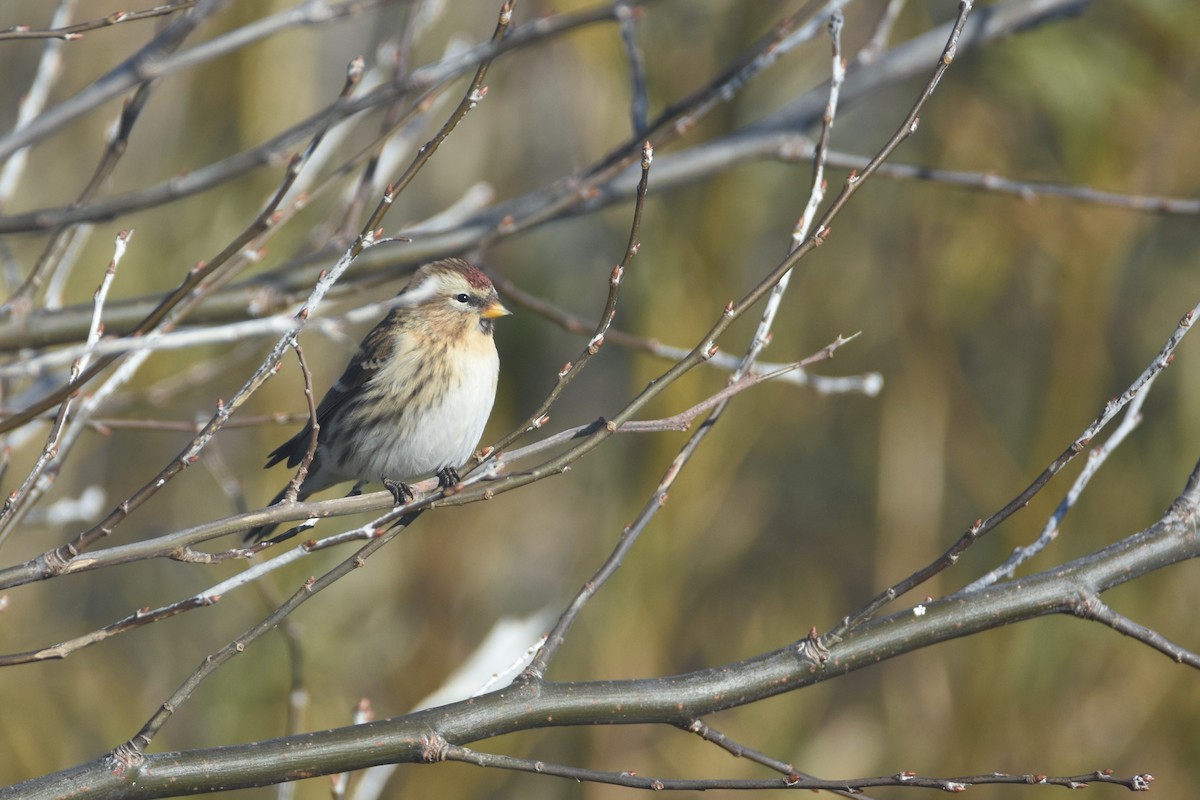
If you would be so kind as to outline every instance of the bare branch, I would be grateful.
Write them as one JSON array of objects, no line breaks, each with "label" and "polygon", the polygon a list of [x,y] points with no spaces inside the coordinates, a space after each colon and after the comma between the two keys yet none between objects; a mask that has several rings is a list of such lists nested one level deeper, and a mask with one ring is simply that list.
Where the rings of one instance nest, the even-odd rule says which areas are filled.
[{"label": "bare branch", "polygon": [[1084,490],[1109,456],[1142,422],[1141,409],[1157,374],[1147,380],[1142,391],[1134,396],[1126,408],[1122,422],[1102,445],[1092,450],[1085,466],[1053,514],[1047,522],[1037,540],[1025,547],[1018,548],[1003,564],[966,586],[962,591],[969,592],[1014,576],[1017,567],[1034,557],[1056,539],[1063,520],[1082,494]]},{"label": "bare branch", "polygon": [[549,394],[537,408],[525,421],[492,447],[493,453],[498,453],[525,434],[541,427],[549,420],[546,414],[567,386],[600,350],[616,313],[617,303],[621,282],[626,270],[631,264],[640,246],[637,241],[648,184],[650,168],[653,158],[653,149],[648,141],[644,143],[641,172],[628,241],[622,262],[613,269],[609,279],[609,290],[605,308],[584,350],[573,363],[568,363],[559,370],[555,385]]},{"label": "bare branch", "polygon": [[1200,655],[1168,639],[1163,635],[1120,614],[1101,601],[1097,595],[1087,593],[1074,609],[1075,614],[1081,618],[1099,622],[1156,650],[1177,662],[1200,670]]},{"label": "bare branch", "polygon": [[[41,453],[21,487],[9,495],[0,511],[0,546],[4,542],[30,506],[31,501],[46,490],[53,479],[56,464],[61,464],[75,438],[71,436],[64,441],[64,432],[73,409],[70,397],[60,407]],[[101,333],[101,314],[118,266],[125,253],[128,242],[133,231],[121,231],[115,238],[114,252],[99,286],[94,295],[94,311],[85,349],[71,369],[71,381],[75,380],[86,368]]]},{"label": "bare branch", "polygon": [[978,520],[937,560],[886,589],[853,614],[846,617],[826,637],[825,642],[833,641],[862,624],[884,606],[957,562],[963,551],[1021,509],[1067,464],[1086,448],[1097,434],[1125,407],[1150,386],[1156,376],[1172,362],[1174,351],[1189,330],[1200,311],[1200,303],[1186,313],[1163,347],[1150,364],[1120,396],[1109,401],[1096,419],[1023,491],[1002,508],[983,520]]},{"label": "bare branch", "polygon": [[53,27],[43,30],[33,29],[27,26],[16,26],[0,31],[0,41],[9,40],[51,38],[70,42],[82,39],[82,34],[88,32],[124,23],[138,21],[171,14],[194,6],[197,0],[177,0],[173,2],[139,11],[126,12],[122,11],[113,13],[101,18],[70,25],[66,25],[56,20],[52,23]]}]

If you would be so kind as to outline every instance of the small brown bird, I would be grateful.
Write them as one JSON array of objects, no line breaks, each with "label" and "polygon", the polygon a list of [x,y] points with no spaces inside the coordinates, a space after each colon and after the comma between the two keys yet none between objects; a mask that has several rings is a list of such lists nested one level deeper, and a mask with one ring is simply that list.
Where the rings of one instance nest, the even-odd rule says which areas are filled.
[{"label": "small brown bird", "polygon": [[[397,297],[400,304],[366,335],[344,373],[325,395],[317,408],[318,442],[310,468],[297,493],[297,501],[338,483],[355,480],[354,492],[371,480],[381,480],[400,503],[414,494],[406,482],[436,473],[443,488],[454,485],[460,479],[455,469],[472,456],[493,407],[500,365],[492,333],[495,318],[512,313],[502,304],[492,283],[482,271],[461,259],[443,259],[421,267]],[[288,467],[298,466],[310,446],[312,421],[269,455],[266,468],[286,459]],[[244,540],[255,543],[269,535],[276,525],[262,525],[248,531]],[[284,499],[286,487],[272,500],[272,505]]]}]

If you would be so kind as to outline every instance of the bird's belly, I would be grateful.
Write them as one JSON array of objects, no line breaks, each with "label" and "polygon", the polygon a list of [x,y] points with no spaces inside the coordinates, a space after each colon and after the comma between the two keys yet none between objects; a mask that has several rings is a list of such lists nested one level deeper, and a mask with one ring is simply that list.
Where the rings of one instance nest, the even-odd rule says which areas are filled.
[{"label": "bird's belly", "polygon": [[394,421],[375,427],[361,452],[354,455],[363,467],[355,472],[363,476],[383,477],[406,482],[426,477],[447,466],[456,467],[467,461],[473,453],[479,441],[493,405],[496,385],[496,370],[460,370],[462,377],[430,405],[419,411],[410,411]]}]

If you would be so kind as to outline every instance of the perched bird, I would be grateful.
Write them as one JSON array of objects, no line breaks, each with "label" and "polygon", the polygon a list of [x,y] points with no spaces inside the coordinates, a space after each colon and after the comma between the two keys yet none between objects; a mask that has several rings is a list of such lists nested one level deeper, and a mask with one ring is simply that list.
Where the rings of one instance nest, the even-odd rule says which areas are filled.
[{"label": "perched bird", "polygon": [[[406,482],[436,473],[443,488],[459,482],[456,467],[467,461],[477,446],[494,402],[500,365],[492,333],[495,319],[508,314],[489,278],[479,269],[460,259],[444,259],[422,266],[396,298],[400,304],[366,335],[345,371],[320,402],[316,414],[319,426],[317,445],[309,470],[297,493],[297,501],[338,483],[355,480],[354,492],[371,480],[381,480],[400,503],[414,494]],[[311,443],[312,421],[269,455],[266,468],[286,459],[289,468],[300,464]],[[255,543],[269,535],[276,525],[264,525],[249,530],[244,540]],[[286,486],[271,503],[277,503],[285,497]]]}]

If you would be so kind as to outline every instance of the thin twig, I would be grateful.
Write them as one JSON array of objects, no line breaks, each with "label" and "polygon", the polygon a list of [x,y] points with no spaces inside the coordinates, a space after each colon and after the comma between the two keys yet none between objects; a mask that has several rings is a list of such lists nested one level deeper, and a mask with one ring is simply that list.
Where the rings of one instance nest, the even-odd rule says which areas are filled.
[{"label": "thin twig", "polygon": [[1100,622],[1123,634],[1140,642],[1167,656],[1176,662],[1200,670],[1200,655],[1168,639],[1157,631],[1142,625],[1117,612],[1102,601],[1098,595],[1092,592],[1085,592],[1074,608],[1075,615],[1083,619]]},{"label": "thin twig", "polygon": [[[750,372],[757,374],[774,373],[781,382],[811,387],[820,394],[860,393],[875,397],[882,388],[883,376],[874,371],[860,376],[835,377],[814,375],[803,369],[793,369],[780,373],[789,364],[757,361],[750,367]],[[542,298],[530,294],[503,276],[493,275],[493,281],[505,299],[533,312],[572,334],[591,336],[594,330],[586,321],[550,303]],[[644,338],[616,328],[609,328],[604,341],[623,347],[647,353],[662,359],[674,362],[687,357],[689,350]],[[719,351],[704,363],[710,366],[732,372],[741,365],[742,357]],[[0,375],[4,375],[4,368],[0,366]]]},{"label": "thin twig", "polygon": [[[669,466],[658,485],[633,522],[624,527],[615,547],[590,579],[584,584],[564,611],[539,652],[521,676],[524,681],[540,680],[545,675],[549,664],[565,641],[566,635],[587,603],[620,567],[626,556],[658,511],[665,503],[675,480],[720,417],[728,401],[728,397],[718,397],[708,418],[691,436]],[[750,348],[730,379],[730,387],[740,385],[769,336],[769,331],[790,272],[790,268],[778,276],[771,288],[772,294]],[[835,9],[830,17],[828,29],[834,42],[834,74],[837,79],[841,69],[839,38],[841,26],[840,10]],[[826,133],[832,124],[837,95],[836,88],[831,93],[824,128]],[[711,333],[703,354],[707,359],[716,354],[715,335]],[[823,182],[817,165],[813,194],[821,192]],[[725,320],[732,320],[735,314],[734,304],[730,303],[725,310]],[[819,199],[810,201],[809,206],[814,212]],[[677,363],[676,368],[692,359],[686,357]],[[671,382],[665,375],[659,385]],[[616,430],[626,423],[622,421],[612,428]],[[840,80],[834,80],[834,86],[840,88]],[[749,306],[743,301],[741,309]],[[690,427],[691,418],[685,422]]]},{"label": "thin twig", "polygon": [[304,386],[303,391],[309,415],[308,419],[311,429],[307,450],[302,458],[294,476],[288,483],[285,493],[285,502],[294,502],[300,487],[306,478],[316,452],[320,430],[311,372],[306,363],[301,345],[296,341],[293,345],[301,371]]},{"label": "thin twig", "polygon": [[858,53],[855,58],[858,63],[869,64],[875,61],[887,48],[891,33],[898,18],[907,0],[888,0],[888,4],[883,11],[872,35],[866,44]]},{"label": "thin twig", "polygon": [[[796,770],[790,763],[779,761],[755,749],[747,747],[731,739],[723,733],[715,729],[700,719],[678,722],[676,727],[698,736],[703,740],[716,745],[737,758],[743,758],[766,767],[785,776],[798,776],[805,780],[820,781],[821,779],[811,774]],[[856,800],[873,800],[870,796],[856,790],[839,789],[830,791],[835,794]]]},{"label": "thin twig", "polygon": [[617,7],[618,26],[622,43],[624,47],[630,70],[631,96],[630,104],[631,134],[636,137],[644,136],[648,125],[648,112],[649,106],[644,55],[638,44],[636,24],[639,11],[628,4],[619,3]]},{"label": "thin twig", "polygon": [[[150,96],[154,81],[147,80],[138,84],[132,95],[123,103],[121,111],[107,138],[105,149],[89,181],[76,197],[72,205],[78,206],[87,203],[98,193],[125,154],[131,133]],[[71,225],[57,229],[50,238],[27,277],[0,310],[17,310],[24,303],[33,303],[45,279],[46,273],[53,271],[58,281],[65,281],[66,266],[70,264],[68,254],[81,246],[92,229],[89,225]],[[164,53],[175,52],[183,43],[184,39],[180,38],[164,44]],[[188,0],[185,5],[169,9],[173,11],[194,5],[195,0]],[[124,12],[118,12],[107,19],[124,16]]]},{"label": "thin twig", "polygon": [[[845,73],[841,52],[841,32],[844,22],[840,9],[835,9],[828,19],[827,27],[831,44],[831,76],[828,101],[822,120],[821,132],[813,158],[812,175],[807,203],[792,233],[789,253],[797,250],[806,240],[821,203],[825,195],[826,185],[824,172],[827,153]],[[788,287],[792,271],[788,269],[772,287],[757,330],[749,348],[731,379],[736,380],[755,363],[761,352],[769,343],[773,324],[784,294]]]},{"label": "thin twig", "polygon": [[[294,156],[290,159],[283,178],[273,197],[250,225],[209,262],[198,264],[175,290],[167,294],[147,316],[135,328],[132,335],[139,336],[147,334],[172,319],[170,311],[192,295],[195,290],[261,234],[272,226],[276,210],[307,160],[328,130],[328,126],[318,128],[304,154]],[[106,356],[57,390],[32,403],[22,411],[0,420],[0,433],[16,428],[69,397],[113,362],[117,356]],[[338,100],[344,101],[361,76],[361,63],[351,65]]]},{"label": "thin twig", "polygon": [[558,372],[556,382],[549,394],[531,415],[511,432],[492,447],[492,453],[498,453],[526,433],[541,428],[548,420],[546,414],[567,386],[600,350],[616,313],[618,296],[623,276],[639,250],[638,238],[644,203],[647,194],[650,169],[653,159],[653,148],[648,140],[643,146],[643,158],[641,164],[641,178],[638,185],[628,239],[623,259],[613,270],[609,278],[609,290],[604,310],[585,348],[573,363],[569,362]]},{"label": "thin twig", "polygon": [[82,649],[118,635],[177,615],[197,608],[204,607],[216,602],[220,598],[191,598],[154,609],[141,609],[96,631],[36,650],[10,654],[0,655],[0,667],[5,667],[42,661],[63,659]]},{"label": "thin twig", "polygon": [[[151,431],[196,433],[203,429],[203,421],[164,420],[137,420],[98,418],[90,420],[89,425],[103,434],[116,429],[127,429]],[[293,426],[298,423],[302,423],[310,419],[309,413],[276,413],[254,416],[242,416],[228,421],[224,427],[232,429],[237,428],[259,427],[267,425]]]},{"label": "thin twig", "polygon": [[1120,785],[1133,790],[1144,790],[1152,778],[1140,775],[1122,779],[1113,776],[1109,770],[1072,776],[1020,775],[995,772],[978,775],[945,778],[921,776],[914,772],[906,771],[891,775],[829,780],[805,777],[795,773],[778,778],[758,779],[677,779],[646,776],[631,772],[614,772],[588,769],[538,760],[486,753],[432,737],[427,746],[431,760],[457,761],[477,766],[561,777],[580,782],[597,783],[656,791],[762,790],[777,789],[831,791],[858,796],[864,788],[897,787],[934,789],[950,792],[960,792],[977,785],[1050,785],[1079,789],[1094,782]]},{"label": "thin twig", "polygon": [[[68,398],[59,408],[42,451],[20,488],[10,494],[0,509],[0,545],[2,545],[30,507],[33,500],[48,488],[69,447],[64,447],[63,434],[73,410],[72,398]],[[115,238],[113,255],[94,295],[94,310],[85,348],[71,369],[71,381],[86,369],[102,331],[101,320],[102,312],[118,266],[124,255],[133,230],[119,232]]]},{"label": "thin twig", "polygon": [[[267,359],[228,404],[219,403],[217,412],[178,457],[160,471],[156,477],[116,507],[102,521],[54,551],[57,559],[67,562],[99,539],[110,534],[117,524],[156,493],[176,475],[196,460],[205,445],[224,423],[275,370],[287,349],[292,345],[311,309],[320,302],[328,288],[345,269],[356,255],[375,241],[372,230],[364,232],[328,275],[317,283],[306,303],[297,314],[295,326],[282,336]],[[159,332],[158,323],[170,324],[172,307],[193,295],[192,290],[263,231],[269,228],[275,209],[297,177],[301,168],[318,144],[326,129],[320,129],[306,152],[291,159],[283,179],[273,197],[251,225],[218,255],[212,264],[193,270],[183,284],[170,294],[144,322],[150,335]],[[99,359],[94,366],[68,382],[66,389],[82,384],[113,361],[116,356]],[[361,64],[354,62],[349,68],[340,96],[346,97],[361,76]],[[33,405],[23,412],[1,422],[0,427],[31,412]],[[386,195],[381,207],[391,203],[391,197]],[[53,394],[42,400],[52,399]]]},{"label": "thin twig", "polygon": [[967,593],[1013,577],[1018,566],[1033,558],[1057,538],[1063,520],[1076,503],[1081,494],[1112,452],[1139,426],[1142,420],[1141,408],[1154,382],[1153,376],[1126,407],[1122,422],[1102,445],[1092,450],[1083,469],[1057,508],[1047,521],[1039,537],[1029,545],[1017,548],[1004,563],[964,587],[959,593]]},{"label": "thin twig", "polygon": [[[927,166],[899,163],[889,163],[878,167],[878,175],[900,180],[917,180],[976,190],[1012,195],[1031,202],[1044,197],[1065,199],[1137,212],[1186,216],[1200,215],[1200,199],[1154,195],[1140,195],[1102,190],[1084,185],[1020,180],[985,172],[960,171],[932,168]],[[868,160],[858,155],[830,152],[829,165],[852,169],[861,169]]]},{"label": "thin twig", "polygon": [[[44,47],[29,88],[23,95],[19,103],[14,128],[19,128],[29,124],[43,112],[51,90],[62,71],[62,42],[49,40]],[[6,207],[16,191],[27,163],[29,148],[22,148],[6,161],[0,172],[0,211]],[[51,22],[52,26],[64,24],[69,20],[75,5],[75,0],[59,0]]]},{"label": "thin twig", "polygon": [[139,11],[119,11],[100,18],[71,25],[65,25],[56,19],[51,22],[51,27],[47,29],[34,29],[27,26],[15,26],[0,31],[0,40],[59,39],[70,42],[82,39],[82,34],[123,23],[137,21],[170,14],[192,7],[197,0],[177,0],[173,2]]},{"label": "thin twig", "polygon": [[942,556],[911,575],[884,590],[856,612],[846,617],[822,639],[825,643],[834,642],[872,617],[880,608],[956,563],[963,552],[975,542],[1027,505],[1038,492],[1067,464],[1088,446],[1097,434],[1124,408],[1149,386],[1157,375],[1172,362],[1174,352],[1200,313],[1200,303],[1187,312],[1153,360],[1122,394],[1106,403],[1102,411],[1084,431],[1019,494],[1003,507],[985,519],[976,520]]}]

